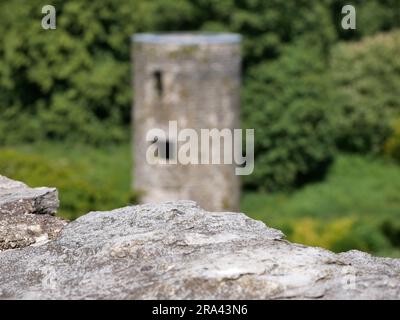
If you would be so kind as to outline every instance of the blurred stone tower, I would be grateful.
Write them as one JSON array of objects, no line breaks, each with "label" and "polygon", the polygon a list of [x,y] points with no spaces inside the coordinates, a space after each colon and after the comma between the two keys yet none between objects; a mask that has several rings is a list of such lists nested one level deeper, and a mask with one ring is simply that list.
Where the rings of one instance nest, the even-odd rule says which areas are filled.
[{"label": "blurred stone tower", "polygon": [[[141,203],[180,200],[195,200],[204,208],[215,211],[239,210],[240,184],[239,177],[235,175],[235,164],[211,164],[187,165],[177,164],[151,165],[146,160],[146,151],[151,142],[146,141],[146,134],[150,129],[159,128],[168,133],[169,121],[177,121],[178,130],[189,128],[195,129],[200,134],[200,129],[239,129],[241,66],[240,34],[203,33],[168,33],[164,34],[137,34],[133,36],[134,90],[133,124],[134,138],[134,189],[142,193]],[[165,142],[158,139],[157,143],[166,143],[166,154],[159,153],[158,156],[170,159],[179,145],[175,145],[174,137],[168,137]]]}]

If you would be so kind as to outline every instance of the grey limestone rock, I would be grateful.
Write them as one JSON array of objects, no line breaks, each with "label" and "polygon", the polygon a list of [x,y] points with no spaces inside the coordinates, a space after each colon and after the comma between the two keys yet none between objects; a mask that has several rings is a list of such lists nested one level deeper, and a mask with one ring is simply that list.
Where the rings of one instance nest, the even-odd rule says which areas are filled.
[{"label": "grey limestone rock", "polygon": [[108,212],[91,212],[68,224],[56,239],[40,246],[32,246],[15,250],[8,250],[0,253],[0,299],[227,299],[400,299],[400,259],[377,258],[358,251],[336,254],[326,250],[292,243],[285,240],[282,233],[248,217],[241,213],[216,213],[204,211],[191,201],[178,201],[159,204],[149,204],[127,207]]},{"label": "grey limestone rock", "polygon": [[52,188],[30,188],[24,184],[7,178],[0,175],[0,251],[28,246],[42,243],[50,239],[54,239],[66,223],[61,219],[53,216],[59,205],[58,194],[56,189]]}]

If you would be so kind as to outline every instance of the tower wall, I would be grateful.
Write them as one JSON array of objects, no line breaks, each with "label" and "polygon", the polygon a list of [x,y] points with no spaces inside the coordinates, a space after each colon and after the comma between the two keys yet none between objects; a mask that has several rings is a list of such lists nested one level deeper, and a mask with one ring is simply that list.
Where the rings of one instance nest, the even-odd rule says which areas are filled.
[{"label": "tower wall", "polygon": [[[178,164],[150,165],[146,160],[146,154],[149,144],[146,140],[146,134],[150,129],[159,128],[168,133],[168,121],[177,121],[178,130],[189,128],[195,129],[200,134],[200,129],[239,129],[241,67],[240,36],[233,34],[137,34],[133,38],[134,86],[133,129],[134,135],[134,189],[142,192],[142,202],[156,202],[187,199],[196,201],[206,209],[218,211],[239,209],[240,187],[239,177],[235,175],[235,164],[212,164],[186,165]],[[172,143],[170,149],[180,147]],[[169,141],[174,141],[174,137],[168,137]]]}]

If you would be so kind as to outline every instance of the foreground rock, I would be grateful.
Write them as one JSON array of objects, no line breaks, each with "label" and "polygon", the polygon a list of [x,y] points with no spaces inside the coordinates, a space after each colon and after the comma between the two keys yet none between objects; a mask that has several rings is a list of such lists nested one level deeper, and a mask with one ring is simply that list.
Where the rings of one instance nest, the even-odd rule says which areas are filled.
[{"label": "foreground rock", "polygon": [[54,239],[66,223],[62,220],[53,216],[59,205],[57,190],[53,188],[37,188],[33,189],[20,182],[14,181],[0,175],[0,251],[24,247],[34,244],[39,244],[50,239]]},{"label": "foreground rock", "polygon": [[67,225],[56,240],[40,246],[0,252],[0,299],[18,298],[55,299],[265,299],[269,298],[332,299],[398,299],[400,295],[400,260],[373,257],[367,254],[355,251],[342,254],[335,254],[325,250],[290,243],[284,240],[281,232],[270,228],[239,213],[212,213],[203,211],[193,202],[182,202],[127,207],[109,212],[92,212]]}]

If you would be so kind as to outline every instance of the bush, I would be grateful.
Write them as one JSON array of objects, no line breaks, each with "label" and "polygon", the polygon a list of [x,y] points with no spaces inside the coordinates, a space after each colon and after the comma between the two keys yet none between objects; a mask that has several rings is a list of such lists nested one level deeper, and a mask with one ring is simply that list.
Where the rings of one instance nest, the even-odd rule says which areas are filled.
[{"label": "bush", "polygon": [[385,153],[389,156],[400,162],[400,119],[396,121],[395,121],[393,126],[393,130],[391,135],[388,139],[385,144]]},{"label": "bush", "polygon": [[343,252],[351,250],[359,250],[367,252],[379,253],[386,251],[394,250],[395,243],[391,243],[390,237],[394,237],[398,241],[398,230],[393,228],[394,221],[387,221],[383,226],[383,231],[377,226],[370,222],[363,221],[353,217],[338,218],[328,222],[317,218],[304,218],[290,223],[291,227],[291,232],[287,234],[289,240],[298,243],[326,248],[336,252]]},{"label": "bush", "polygon": [[[327,57],[332,44],[339,38],[347,38],[349,33],[344,33],[339,27],[342,0],[309,1],[305,0],[292,1],[272,0],[226,0],[222,1],[204,0],[126,0],[122,1],[106,0],[55,0],[51,3],[57,8],[57,30],[45,31],[41,27],[43,1],[39,0],[24,1],[0,1],[0,143],[12,144],[48,139],[82,141],[94,144],[103,144],[128,139],[127,129],[129,124],[131,100],[131,87],[130,36],[135,32],[188,30],[229,31],[241,33],[244,37],[243,45],[245,72],[250,68],[257,68],[258,64],[279,58],[285,47],[301,38],[307,38],[312,46],[319,45]],[[396,14],[398,6],[396,0],[373,0],[366,2],[357,0],[358,19],[362,26],[359,36],[393,28],[399,25]]]},{"label": "bush", "polygon": [[397,220],[392,220],[388,219],[383,222],[381,226],[382,231],[385,236],[386,236],[393,246],[395,246],[400,249],[400,222]]},{"label": "bush", "polygon": [[378,255],[400,257],[400,192],[400,166],[390,161],[376,157],[370,157],[351,154],[339,154],[335,159],[324,181],[308,185],[289,194],[285,192],[273,193],[245,192],[241,204],[241,210],[253,218],[264,221],[269,227],[277,228],[284,231],[289,240],[306,244],[320,246],[336,251],[344,251],[352,249],[360,249]]},{"label": "bush", "polygon": [[318,246],[332,249],[337,242],[349,233],[355,221],[351,218],[343,218],[335,220],[329,223],[323,222],[323,223],[319,220],[311,218],[304,218],[292,223],[293,229],[292,234],[288,234],[289,238],[294,242],[302,243],[313,246]]},{"label": "bush", "polygon": [[139,16],[132,16],[132,12],[142,13],[143,1],[132,0],[117,2],[108,0],[96,1],[65,1],[57,0],[52,3],[57,9],[57,30],[44,31],[41,27],[43,1],[33,0],[21,2],[17,1],[4,2],[0,4],[0,88],[0,143],[12,144],[23,141],[29,142],[46,139],[78,140],[94,144],[127,140],[128,135],[126,127],[129,121],[131,98],[129,49],[130,45],[129,36],[140,27],[140,21],[134,20]]},{"label": "bush", "polygon": [[400,83],[400,60],[398,56],[400,49],[400,31],[368,38],[359,43],[339,45],[333,54],[332,68],[333,86],[337,88],[340,95],[336,96],[337,126],[337,143],[340,149],[353,152],[372,153],[381,153],[390,134],[392,120],[400,115],[400,97],[399,93]]},{"label": "bush", "polygon": [[334,149],[333,128],[330,115],[332,111],[331,105],[329,81],[325,63],[321,59],[321,53],[317,48],[306,49],[307,43],[302,43],[295,47],[288,48],[276,62],[263,64],[251,70],[247,78],[244,94],[244,115],[246,128],[255,128],[255,171],[246,182],[249,187],[258,187],[268,191],[287,190],[311,180],[322,178],[332,158]]},{"label": "bush", "polygon": [[357,249],[361,251],[370,252],[380,253],[384,248],[390,248],[391,245],[388,239],[381,231],[379,227],[375,226],[371,223],[358,221],[353,224],[351,229],[341,237],[336,238],[334,243],[332,243],[331,250],[336,252],[340,252]]},{"label": "bush", "polygon": [[111,183],[108,176],[100,183],[91,179],[91,168],[85,164],[75,164],[65,158],[54,159],[36,154],[32,154],[28,152],[22,152],[9,149],[0,149],[0,174],[10,178],[22,181],[31,186],[47,186],[56,187],[59,191],[60,202],[61,206],[58,215],[68,219],[74,219],[90,211],[114,209],[126,205],[131,201],[135,199],[135,193],[130,194],[128,189],[122,192]]}]

